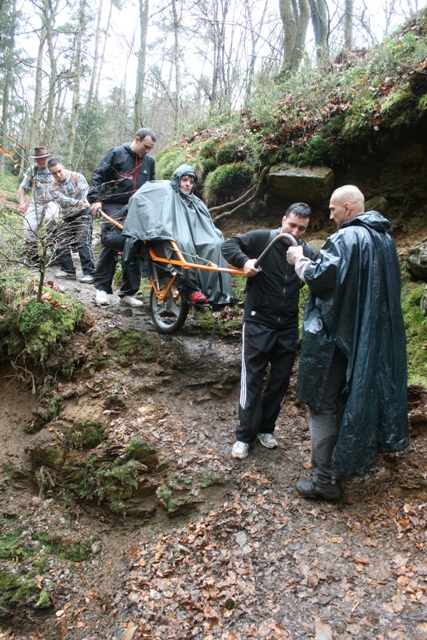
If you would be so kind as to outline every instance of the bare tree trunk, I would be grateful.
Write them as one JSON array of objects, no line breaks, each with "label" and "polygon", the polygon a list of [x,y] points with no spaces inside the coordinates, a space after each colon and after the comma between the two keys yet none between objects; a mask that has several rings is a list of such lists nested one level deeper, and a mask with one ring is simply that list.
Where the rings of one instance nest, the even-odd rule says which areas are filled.
[{"label": "bare tree trunk", "polygon": [[282,73],[292,72],[297,70],[301,62],[303,55],[309,19],[309,9],[308,0],[279,0],[280,13],[284,32],[283,46],[284,50],[284,58],[282,68]]},{"label": "bare tree trunk", "polygon": [[11,80],[11,71],[8,67],[5,79],[5,83],[3,91],[2,107],[1,122],[1,126],[0,145],[1,149],[0,154],[0,173],[4,173],[5,167],[5,150],[9,144],[8,141],[7,133],[9,110],[9,95]]},{"label": "bare tree trunk", "polygon": [[151,119],[149,125],[151,129],[155,130],[158,122],[158,117],[160,114],[160,110],[156,106],[161,104],[161,99],[160,95],[162,86],[160,81],[163,71],[163,67],[164,61],[166,57],[166,41],[163,45],[163,50],[161,56],[160,55],[161,63],[159,73],[156,77],[156,83],[155,87],[153,91],[153,107],[151,113]]},{"label": "bare tree trunk", "polygon": [[82,42],[85,24],[85,18],[86,0],[80,0],[79,6],[78,27],[76,38],[75,63],[74,66],[74,86],[72,106],[70,135],[69,139],[67,159],[67,164],[70,168],[72,164],[78,118],[80,104],[80,87],[82,68]]},{"label": "bare tree trunk", "polygon": [[108,18],[107,23],[103,49],[100,61],[95,91],[95,98],[97,99],[99,95],[99,87],[102,74],[103,64],[104,58],[105,60],[106,47],[111,24],[112,11],[113,7],[113,0],[110,0],[110,5]]},{"label": "bare tree trunk", "polygon": [[174,43],[173,51],[175,74],[175,93],[174,126],[174,134],[177,134],[179,124],[181,101],[181,88],[179,50],[179,33],[180,21],[177,10],[176,0],[171,0],[173,19]]},{"label": "bare tree trunk", "polygon": [[[5,167],[5,151],[10,143],[10,139],[8,135],[9,119],[10,94],[13,83],[13,60],[15,45],[16,21],[16,0],[13,0],[9,8],[11,20],[9,33],[3,35],[2,59],[3,67],[5,71],[0,123],[1,127],[0,140],[0,173],[4,173]],[[1,3],[0,10],[4,7]]]},{"label": "bare tree trunk", "polygon": [[354,0],[345,0],[344,28],[344,47],[347,52],[353,48],[353,16]]},{"label": "bare tree trunk", "polygon": [[255,74],[256,52],[256,48],[261,30],[262,30],[264,22],[264,17],[266,13],[268,4],[268,0],[266,0],[262,9],[262,17],[255,31],[252,18],[252,8],[249,4],[248,0],[246,0],[245,3],[246,20],[250,29],[250,60],[246,77],[245,100],[246,107],[251,97]]},{"label": "bare tree trunk", "polygon": [[310,10],[315,39],[316,49],[316,55],[318,63],[323,63],[327,61],[329,57],[329,48],[328,44],[329,32],[329,21],[328,10],[326,0],[309,0]]},{"label": "bare tree trunk", "polygon": [[138,53],[138,60],[135,95],[134,108],[134,127],[135,133],[142,125],[142,110],[144,94],[145,76],[146,60],[147,40],[149,17],[149,0],[139,0],[140,41],[140,47]]},{"label": "bare tree trunk", "polygon": [[46,39],[46,28],[43,23],[40,33],[36,66],[34,104],[33,115],[31,121],[30,131],[28,143],[28,153],[35,147],[36,141],[40,141],[40,127],[42,112],[42,99],[43,61],[44,46]]},{"label": "bare tree trunk", "polygon": [[103,0],[99,0],[96,29],[95,34],[95,45],[93,65],[89,90],[87,98],[86,106],[91,109],[92,101],[96,84],[97,71],[99,62],[99,49],[100,43],[101,25],[103,4]]},{"label": "bare tree trunk", "polygon": [[[57,89],[58,74],[57,65],[57,53],[54,47],[52,29],[52,21],[48,20],[46,23],[46,38],[48,50],[50,66],[49,87],[46,121],[43,138],[43,142],[48,149],[51,145],[53,138],[53,122],[55,102],[55,96]],[[58,0],[52,10],[52,15],[54,16],[58,7]]]},{"label": "bare tree trunk", "polygon": [[[224,2],[221,0],[216,6],[216,14],[212,23],[212,28],[214,36],[214,65],[212,83],[211,101],[209,114],[213,115],[221,110],[221,101],[220,92],[221,87],[220,82],[221,78],[220,74],[221,72],[222,60],[224,59],[225,33],[225,25],[229,4],[227,0]],[[222,16],[220,16],[219,12],[220,8],[222,12]]]}]

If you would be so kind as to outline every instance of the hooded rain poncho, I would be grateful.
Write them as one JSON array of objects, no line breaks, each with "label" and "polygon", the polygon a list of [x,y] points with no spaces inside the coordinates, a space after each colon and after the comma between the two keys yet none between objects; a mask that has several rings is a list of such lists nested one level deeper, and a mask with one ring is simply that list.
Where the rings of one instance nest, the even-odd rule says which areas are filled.
[{"label": "hooded rain poncho", "polygon": [[[174,173],[170,181],[161,180],[149,182],[143,185],[130,200],[128,214],[122,234],[127,238],[124,259],[129,260],[138,247],[139,242],[143,240],[157,244],[161,241],[174,240],[187,261],[202,264],[209,262],[221,267],[228,267],[220,251],[223,238],[222,233],[215,227],[207,208],[201,200],[192,193],[187,196],[180,188],[180,180],[185,175],[192,176],[197,184],[197,177],[191,165],[181,165]],[[233,294],[229,274],[197,269],[183,269],[176,267],[182,278],[190,288],[202,291],[212,305],[224,305],[232,302]],[[164,247],[167,256],[172,257],[173,251],[166,243]]]}]

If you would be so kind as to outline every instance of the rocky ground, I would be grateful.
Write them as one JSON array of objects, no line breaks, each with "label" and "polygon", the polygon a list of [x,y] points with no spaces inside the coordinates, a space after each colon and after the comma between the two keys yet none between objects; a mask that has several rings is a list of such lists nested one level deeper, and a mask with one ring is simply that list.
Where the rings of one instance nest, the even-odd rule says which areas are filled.
[{"label": "rocky ground", "polygon": [[[427,638],[427,571],[425,561],[427,537],[426,399],[421,389],[411,389],[411,446],[405,453],[381,458],[375,468],[363,476],[345,482],[345,500],[336,504],[300,499],[293,483],[310,469],[309,440],[304,408],[294,399],[293,384],[277,424],[278,450],[269,451],[256,444],[245,461],[232,461],[230,454],[235,425],[240,353],[239,330],[217,335],[209,349],[210,331],[198,329],[191,318],[177,336],[158,336],[149,318],[146,293],[142,310],[126,315],[115,297],[108,309],[94,306],[94,288],[71,281],[58,282],[52,270],[48,279],[80,300],[89,310],[81,331],[58,352],[60,361],[48,363],[48,371],[21,372],[9,364],[1,369],[0,462],[0,559],[0,601],[1,639],[138,640],[142,638],[216,640],[288,638],[406,640]],[[121,337],[126,330],[147,331],[140,349],[124,349]],[[103,441],[86,446],[82,425],[102,425]],[[126,494],[124,469],[134,469],[137,486]],[[142,455],[130,453],[135,440],[148,444]],[[64,362],[73,367],[71,380],[58,373]],[[39,433],[29,433],[39,419],[47,423]],[[86,495],[82,493],[81,469],[87,469]],[[103,488],[101,469],[115,481]],[[55,452],[48,460],[39,452]]]}]

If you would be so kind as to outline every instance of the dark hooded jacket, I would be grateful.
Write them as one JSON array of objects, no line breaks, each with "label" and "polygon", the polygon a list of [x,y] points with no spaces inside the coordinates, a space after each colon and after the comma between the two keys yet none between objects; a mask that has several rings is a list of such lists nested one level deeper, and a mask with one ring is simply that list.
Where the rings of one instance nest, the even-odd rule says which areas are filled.
[{"label": "dark hooded jacket", "polygon": [[[298,305],[301,282],[296,273],[294,267],[287,262],[286,255],[289,245],[284,242],[278,242],[263,261],[259,272],[256,276],[247,278],[244,321],[263,324],[275,329],[280,329],[298,325]],[[239,236],[233,236],[224,242],[222,246],[222,253],[229,263],[241,269],[248,259],[258,258],[271,241],[281,232],[280,228],[273,232],[263,229],[250,231]],[[314,255],[313,249],[302,240],[298,240],[298,244],[303,247],[304,255],[312,259]]]},{"label": "dark hooded jacket", "polygon": [[[170,181],[155,181],[145,184],[130,200],[128,214],[122,234],[127,237],[124,256],[125,261],[130,260],[135,252],[139,250],[139,244],[142,239],[153,243],[168,240],[175,240],[186,261],[205,265],[208,261],[220,267],[228,267],[220,249],[223,237],[220,231],[215,227],[208,210],[204,204],[193,192],[197,182],[197,177],[192,167],[184,164],[175,171]],[[229,274],[197,269],[186,270],[178,268],[181,277],[190,288],[202,291],[212,305],[223,305],[232,301],[233,295]],[[191,194],[186,195],[179,188],[181,178],[185,175],[194,177],[195,183]],[[166,243],[163,247],[169,257],[173,256]]]},{"label": "dark hooded jacket", "polygon": [[379,453],[401,451],[408,446],[407,395],[407,371],[404,323],[400,303],[400,273],[396,249],[388,233],[390,223],[376,211],[368,211],[343,224],[339,231],[330,237],[313,262],[308,265],[304,273],[304,278],[310,290],[304,316],[302,348],[297,385],[297,398],[315,410],[321,402],[335,347],[339,348],[348,360],[344,393],[345,410],[339,435],[332,459],[333,474],[337,478],[363,473],[375,464]]},{"label": "dark hooded jacket", "polygon": [[105,203],[126,205],[131,197],[145,182],[155,179],[155,161],[149,154],[145,155],[141,161],[138,155],[133,152],[129,144],[114,148],[109,151],[94,171],[87,199],[91,203],[99,201]]}]

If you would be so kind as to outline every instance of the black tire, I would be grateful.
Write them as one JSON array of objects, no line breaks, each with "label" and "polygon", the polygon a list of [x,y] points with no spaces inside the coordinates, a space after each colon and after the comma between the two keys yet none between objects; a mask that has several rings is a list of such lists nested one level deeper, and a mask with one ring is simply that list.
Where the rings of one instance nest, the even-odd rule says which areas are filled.
[{"label": "black tire", "polygon": [[[151,290],[150,299],[150,309],[153,322],[159,332],[166,334],[173,333],[183,326],[187,317],[189,309],[189,304],[188,300],[180,295],[174,284],[163,303],[158,300],[153,289]],[[171,273],[163,272],[159,277],[158,281],[159,289],[164,290],[167,288],[172,277]]]}]

